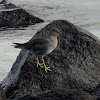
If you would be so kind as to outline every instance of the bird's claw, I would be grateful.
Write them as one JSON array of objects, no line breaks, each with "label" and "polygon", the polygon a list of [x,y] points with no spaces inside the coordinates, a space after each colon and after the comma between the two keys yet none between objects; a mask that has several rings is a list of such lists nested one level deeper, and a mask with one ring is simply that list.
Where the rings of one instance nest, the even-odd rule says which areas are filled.
[{"label": "bird's claw", "polygon": [[37,69],[39,65],[41,68],[45,68],[41,65],[43,65],[43,63],[35,62],[37,65]]},{"label": "bird's claw", "polygon": [[[46,67],[43,57],[42,59],[43,63],[39,63],[39,60],[37,55],[37,61],[35,62],[37,65],[37,69],[39,65],[41,68],[44,68],[46,73],[48,72],[46,71],[53,71],[49,68],[51,67]],[[42,65],[43,65],[43,66],[42,67]]]},{"label": "bird's claw", "polygon": [[47,74],[47,71],[53,71],[49,68],[51,67],[46,67],[45,65],[45,71]]}]

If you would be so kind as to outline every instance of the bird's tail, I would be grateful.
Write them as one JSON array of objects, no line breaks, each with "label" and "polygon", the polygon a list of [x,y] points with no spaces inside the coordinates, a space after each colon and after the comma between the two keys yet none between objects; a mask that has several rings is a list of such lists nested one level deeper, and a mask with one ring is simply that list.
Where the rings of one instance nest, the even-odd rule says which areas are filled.
[{"label": "bird's tail", "polygon": [[23,44],[17,43],[12,43],[14,44],[14,48],[21,48],[22,49],[23,48]]}]

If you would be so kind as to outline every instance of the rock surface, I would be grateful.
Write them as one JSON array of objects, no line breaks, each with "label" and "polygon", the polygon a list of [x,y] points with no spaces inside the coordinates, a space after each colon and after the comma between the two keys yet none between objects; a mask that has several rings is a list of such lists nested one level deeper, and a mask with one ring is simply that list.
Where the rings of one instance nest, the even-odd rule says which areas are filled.
[{"label": "rock surface", "polygon": [[2,88],[1,89],[1,84],[0,87],[0,100],[6,100],[5,94]]},{"label": "rock surface", "polygon": [[5,27],[10,27],[11,28],[18,27],[22,26],[22,27],[30,25],[34,25],[36,23],[43,22],[43,20],[32,15],[27,12],[21,8],[18,7],[13,4],[9,3],[11,4],[2,4],[4,5],[1,4],[0,6],[2,10],[0,10],[0,28]]},{"label": "rock surface", "polygon": [[94,90],[94,95],[99,96],[100,96],[100,83]]},{"label": "rock surface", "polygon": [[2,0],[0,3],[1,4],[6,4],[7,2],[7,0]]},{"label": "rock surface", "polygon": [[36,66],[35,59],[36,59],[35,55],[32,55],[28,52],[24,50],[21,51],[17,59],[8,75],[2,82],[2,86],[5,90],[8,97],[12,96],[14,97],[24,95],[29,93],[30,94],[46,91],[54,89],[61,89],[65,90],[70,89],[77,88],[90,92],[100,83],[100,40],[87,31],[74,25],[67,21],[63,20],[58,20],[51,23],[46,26],[35,35],[30,41],[37,37],[42,36],[48,36],[48,32],[52,27],[56,27],[60,29],[62,34],[61,35],[58,39],[58,45],[56,49],[50,54],[44,58],[47,66],[51,66],[52,72],[45,73],[44,69],[38,68]]},{"label": "rock surface", "polygon": [[56,90],[48,91],[36,94],[32,95],[29,94],[15,99],[11,99],[14,100],[94,100],[93,96],[90,95],[90,94],[83,92],[85,91],[78,90],[72,89],[74,90],[65,90],[67,91],[63,90]]},{"label": "rock surface", "polygon": [[96,85],[96,88],[95,88],[93,93],[96,99],[96,100],[100,100],[100,83],[97,87]]}]

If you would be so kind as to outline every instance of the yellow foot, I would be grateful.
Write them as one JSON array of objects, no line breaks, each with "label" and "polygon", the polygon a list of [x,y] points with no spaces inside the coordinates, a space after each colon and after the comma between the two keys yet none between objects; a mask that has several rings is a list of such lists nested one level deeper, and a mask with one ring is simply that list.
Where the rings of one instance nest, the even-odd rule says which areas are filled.
[{"label": "yellow foot", "polygon": [[39,63],[39,60],[37,55],[37,63],[36,61],[37,65],[37,69],[39,65],[41,68],[45,68],[41,65],[43,65],[43,63]]},{"label": "yellow foot", "polygon": [[46,67],[45,65],[45,71],[47,74],[47,71],[53,71],[49,68],[51,67]]},{"label": "yellow foot", "polygon": [[36,61],[37,65],[37,69],[39,65],[41,68],[44,68],[46,73],[48,72],[46,71],[53,71],[49,68],[51,67],[46,67],[43,57],[42,59],[43,63],[39,63],[39,60],[37,55],[37,63]]},{"label": "yellow foot", "polygon": [[37,69],[39,65],[41,68],[45,68],[41,65],[43,65],[43,63],[36,62],[37,64]]},{"label": "yellow foot", "polygon": [[48,71],[53,71],[49,68],[51,67],[46,67],[43,57],[42,59],[44,66],[46,74],[47,72]]}]

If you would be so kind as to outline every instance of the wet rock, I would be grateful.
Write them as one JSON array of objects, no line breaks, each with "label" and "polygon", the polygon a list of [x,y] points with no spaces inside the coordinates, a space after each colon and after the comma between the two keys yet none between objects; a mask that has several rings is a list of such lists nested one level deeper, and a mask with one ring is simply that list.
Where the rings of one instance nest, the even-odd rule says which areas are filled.
[{"label": "wet rock", "polygon": [[95,88],[93,93],[96,99],[96,100],[100,100],[100,83],[97,87],[96,85],[96,88]]},{"label": "wet rock", "polygon": [[[63,20],[58,20],[51,23],[46,26],[35,35],[30,41],[37,37],[42,36],[48,36],[48,31],[53,27],[58,27],[61,31],[61,35],[58,39],[58,45],[56,49],[50,54],[49,55],[44,57],[46,65],[51,67],[52,71],[47,73],[43,70],[45,69],[37,68],[36,66],[36,62],[35,64],[36,59],[35,55],[31,55],[28,51],[22,50],[17,58],[17,59],[8,75],[2,82],[2,86],[5,90],[7,94],[11,92],[13,97],[14,96],[22,96],[28,93],[31,94],[50,90],[55,89],[63,89],[65,90],[75,88],[81,89],[92,93],[92,90],[99,84],[100,80],[100,40],[87,31],[74,25],[67,21]],[[8,95],[8,97],[11,96],[11,95]]]},{"label": "wet rock", "polygon": [[2,0],[0,3],[1,4],[6,4],[7,2],[7,0]]},{"label": "wet rock", "polygon": [[20,8],[15,5],[11,3],[7,4],[5,4],[5,9],[9,9]]},{"label": "wet rock", "polygon": [[0,11],[0,28],[5,27],[13,28],[20,27],[24,27],[30,25],[35,25],[33,24],[43,22],[43,20],[32,15],[27,12],[21,8],[20,8],[15,5],[11,3],[10,4],[6,4],[0,5],[0,9],[3,9],[1,10]]},{"label": "wet rock", "polygon": [[1,89],[1,84],[0,87],[0,100],[6,100],[5,94],[2,88]]},{"label": "wet rock", "polygon": [[94,95],[99,96],[100,96],[100,84],[97,86],[96,87],[94,90]]},{"label": "wet rock", "polygon": [[14,99],[11,100],[94,100],[94,97],[93,96],[89,94],[84,92],[84,91],[72,89],[73,90],[65,90],[67,91],[63,90],[56,90],[48,91],[36,94],[32,95],[28,94],[24,96]]}]

